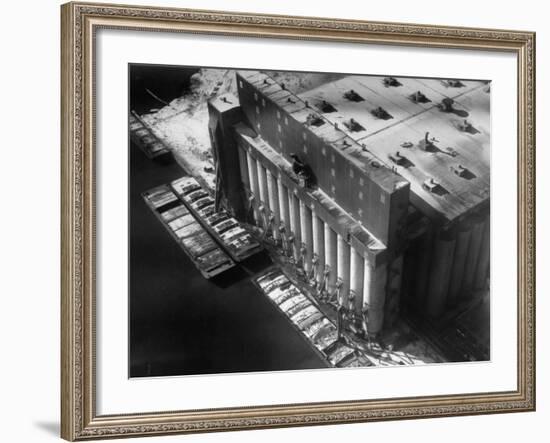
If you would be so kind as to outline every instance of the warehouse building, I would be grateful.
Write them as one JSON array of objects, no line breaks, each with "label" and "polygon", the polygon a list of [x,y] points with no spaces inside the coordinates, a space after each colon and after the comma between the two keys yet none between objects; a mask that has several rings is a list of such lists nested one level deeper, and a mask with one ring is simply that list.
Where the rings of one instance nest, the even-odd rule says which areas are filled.
[{"label": "warehouse building", "polygon": [[218,172],[217,194],[221,204],[241,219],[247,219],[260,227],[300,266],[319,292],[355,310],[357,314],[367,312],[369,333],[375,335],[395,322],[403,308],[437,321],[461,303],[470,301],[476,289],[487,289],[489,269],[489,205],[490,93],[487,82],[362,76],[348,76],[297,95],[271,77],[268,72],[240,71],[237,75],[238,98],[229,93],[209,100],[209,130]]}]

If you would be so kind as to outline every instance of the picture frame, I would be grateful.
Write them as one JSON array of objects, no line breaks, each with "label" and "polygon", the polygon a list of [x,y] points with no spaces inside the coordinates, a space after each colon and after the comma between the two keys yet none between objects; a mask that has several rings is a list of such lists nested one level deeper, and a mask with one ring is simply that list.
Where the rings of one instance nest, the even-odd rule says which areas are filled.
[{"label": "picture frame", "polygon": [[[61,7],[62,37],[62,97],[61,254],[62,273],[61,316],[61,437],[70,441],[104,438],[160,435],[405,419],[530,411],[535,411],[535,103],[535,34],[531,32],[318,18],[281,16],[72,2]],[[99,203],[96,197],[96,188],[103,175],[97,168],[96,93],[97,83],[95,59],[97,55],[96,36],[101,28],[125,32],[142,32],[253,38],[319,42],[335,44],[381,45],[439,50],[461,49],[513,54],[517,59],[517,304],[516,389],[509,390],[435,395],[306,402],[270,405],[257,404],[232,407],[213,407],[145,412],[126,411],[110,414],[97,414],[98,390],[96,367],[97,341],[97,258],[98,241],[96,219]]]}]

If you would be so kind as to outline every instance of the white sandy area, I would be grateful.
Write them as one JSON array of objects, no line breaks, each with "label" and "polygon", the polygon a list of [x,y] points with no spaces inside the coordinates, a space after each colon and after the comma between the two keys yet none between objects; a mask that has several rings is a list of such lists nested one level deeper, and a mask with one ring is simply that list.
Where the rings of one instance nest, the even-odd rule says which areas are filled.
[{"label": "white sandy area", "polygon": [[[172,151],[179,164],[189,173],[194,176],[202,179],[203,183],[214,190],[215,185],[215,176],[208,130],[208,118],[207,101],[214,96],[226,93],[236,94],[235,70],[202,69],[191,77],[190,91],[183,96],[172,100],[169,105],[142,116],[145,122],[149,124],[154,132]],[[284,82],[288,89],[297,94],[316,87],[323,83],[334,80],[336,75],[330,74],[312,74],[277,72],[270,73],[278,82]]]},{"label": "white sandy area", "polygon": [[228,92],[235,92],[235,81],[234,70],[202,69],[192,76],[190,91],[183,96],[175,99],[168,105],[157,111],[142,116],[145,122],[149,124],[157,136],[164,141],[172,151],[179,164],[193,176],[202,178],[212,190],[215,185],[215,176],[208,130],[208,117],[207,102],[211,97]]}]

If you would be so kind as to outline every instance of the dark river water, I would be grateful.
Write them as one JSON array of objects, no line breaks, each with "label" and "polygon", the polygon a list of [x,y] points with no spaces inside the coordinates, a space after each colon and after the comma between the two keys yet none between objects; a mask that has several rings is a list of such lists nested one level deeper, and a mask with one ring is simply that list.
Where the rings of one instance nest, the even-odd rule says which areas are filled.
[{"label": "dark river water", "polygon": [[[130,347],[129,364],[131,377],[307,369],[325,367],[321,360],[288,321],[252,283],[243,269],[237,268],[213,280],[206,280],[146,205],[140,194],[144,191],[182,176],[184,172],[176,162],[161,163],[149,160],[138,147],[130,145],[130,277]],[[258,271],[270,264],[269,257],[255,257],[250,264]],[[144,96],[136,103],[141,110],[158,104],[146,103]]]}]

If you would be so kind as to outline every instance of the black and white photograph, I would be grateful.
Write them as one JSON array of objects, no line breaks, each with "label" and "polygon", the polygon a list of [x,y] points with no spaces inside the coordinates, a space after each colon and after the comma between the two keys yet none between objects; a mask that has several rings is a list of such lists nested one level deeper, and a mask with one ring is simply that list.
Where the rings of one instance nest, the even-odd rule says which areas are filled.
[{"label": "black and white photograph", "polygon": [[544,3],[525,0],[513,8],[472,0],[454,4],[433,0],[388,2],[264,0],[133,0],[127,4],[100,0],[32,0],[6,3],[3,26],[2,113],[4,158],[0,164],[4,213],[2,220],[2,387],[2,442],[43,443],[124,440],[157,443],[394,442],[419,443],[538,442],[548,427],[550,382],[542,374],[550,372],[550,323],[544,320],[550,309],[550,275],[544,267],[550,262],[550,215],[546,196],[550,175],[543,170],[550,161],[550,80],[550,29]]},{"label": "black and white photograph", "polygon": [[490,360],[490,217],[491,79],[415,78],[392,73],[385,76],[335,73],[242,70],[231,68],[129,64],[129,377],[144,377],[455,363]]}]

